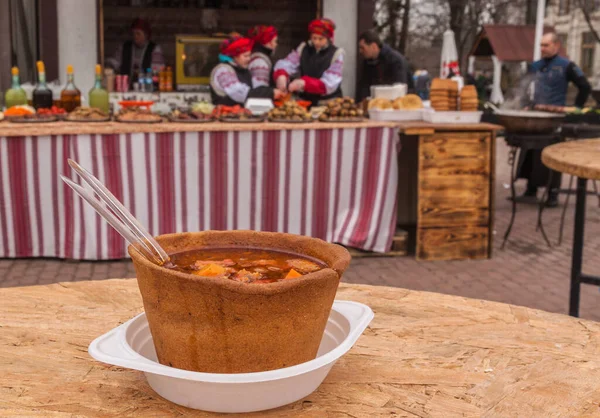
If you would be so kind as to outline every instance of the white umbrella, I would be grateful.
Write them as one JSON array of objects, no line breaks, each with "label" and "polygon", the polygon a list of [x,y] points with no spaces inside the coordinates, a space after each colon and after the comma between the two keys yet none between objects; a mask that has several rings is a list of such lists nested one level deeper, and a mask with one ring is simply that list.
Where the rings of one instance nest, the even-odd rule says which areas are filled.
[{"label": "white umbrella", "polygon": [[454,32],[450,30],[444,31],[443,40],[441,57],[441,61],[440,78],[447,78],[451,70],[456,75],[460,75],[460,71],[458,61],[458,55],[455,41]]}]

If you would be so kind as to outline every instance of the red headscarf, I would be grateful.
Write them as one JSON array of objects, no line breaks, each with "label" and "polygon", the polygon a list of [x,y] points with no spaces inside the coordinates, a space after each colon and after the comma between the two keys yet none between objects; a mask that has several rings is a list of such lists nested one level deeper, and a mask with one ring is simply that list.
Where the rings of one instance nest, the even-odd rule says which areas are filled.
[{"label": "red headscarf", "polygon": [[308,31],[312,34],[316,34],[324,36],[332,40],[336,26],[332,20],[325,18],[321,19],[316,19],[311,22],[308,27]]},{"label": "red headscarf", "polygon": [[255,42],[260,44],[265,45],[272,41],[278,34],[276,28],[272,26],[262,25],[257,25],[249,30],[247,36]]},{"label": "red headscarf", "polygon": [[146,34],[146,38],[150,39],[151,33],[151,27],[149,23],[145,20],[140,18],[136,18],[133,22],[130,29],[132,31],[137,29],[142,31]]},{"label": "red headscarf", "polygon": [[250,39],[245,37],[239,36],[233,36],[223,41],[220,46],[220,50],[221,54],[231,57],[235,57],[241,54],[252,50],[253,45],[253,41]]}]

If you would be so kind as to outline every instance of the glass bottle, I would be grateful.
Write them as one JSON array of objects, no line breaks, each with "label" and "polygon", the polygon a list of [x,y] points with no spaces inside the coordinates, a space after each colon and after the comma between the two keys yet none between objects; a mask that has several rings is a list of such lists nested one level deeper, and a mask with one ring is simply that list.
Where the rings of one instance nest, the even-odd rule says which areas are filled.
[{"label": "glass bottle", "polygon": [[169,65],[167,68],[166,81],[166,85],[168,93],[173,91],[173,72],[171,67]]},{"label": "glass bottle", "polygon": [[152,72],[151,68],[147,68],[146,73],[145,81],[146,85],[146,92],[153,92],[153,79]]},{"label": "glass bottle", "polygon": [[22,105],[26,105],[28,104],[26,92],[20,87],[20,82],[19,71],[18,67],[13,67],[11,71],[12,75],[12,84],[11,88],[6,91],[5,96],[5,105],[7,109],[13,106]]},{"label": "glass bottle", "polygon": [[81,93],[79,89],[75,86],[74,81],[74,74],[72,65],[67,65],[67,83],[65,87],[61,93],[61,107],[68,112],[72,111],[76,108],[81,106]]},{"label": "glass bottle", "polygon": [[109,94],[107,90],[102,87],[102,70],[101,65],[97,64],[95,68],[95,83],[94,87],[90,90],[89,95],[89,107],[96,108],[101,110],[107,114],[109,113]]},{"label": "glass bottle", "polygon": [[45,66],[42,61],[37,61],[38,78],[38,82],[33,92],[32,97],[32,102],[33,106],[36,110],[38,109],[45,108],[50,109],[53,105],[53,93],[49,88],[46,83]]}]

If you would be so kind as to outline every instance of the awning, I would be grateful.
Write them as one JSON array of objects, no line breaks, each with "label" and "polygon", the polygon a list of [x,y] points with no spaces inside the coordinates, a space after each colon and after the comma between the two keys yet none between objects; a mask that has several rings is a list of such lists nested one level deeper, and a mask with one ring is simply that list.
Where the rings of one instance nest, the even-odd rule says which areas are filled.
[{"label": "awning", "polygon": [[[535,25],[484,25],[481,31],[477,37],[469,53],[469,56],[484,57],[488,57],[495,55],[501,62],[531,62],[533,58],[535,35]],[[550,26],[544,26],[544,33],[553,32],[554,28]],[[561,46],[560,56],[566,56],[565,46]]]}]

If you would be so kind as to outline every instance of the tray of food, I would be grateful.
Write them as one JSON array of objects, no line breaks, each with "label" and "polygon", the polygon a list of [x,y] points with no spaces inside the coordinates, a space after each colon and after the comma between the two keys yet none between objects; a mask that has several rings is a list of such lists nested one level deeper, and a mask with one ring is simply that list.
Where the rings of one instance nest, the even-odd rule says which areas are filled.
[{"label": "tray of food", "polygon": [[251,123],[262,122],[267,118],[263,115],[253,115],[251,111],[242,107],[241,105],[229,106],[220,105],[215,107],[213,111],[213,115],[223,122],[232,123]]},{"label": "tray of food", "polygon": [[116,121],[123,123],[158,123],[162,122],[162,118],[160,115],[153,113],[147,108],[141,108],[132,106],[130,107],[126,107],[121,109],[116,117]]},{"label": "tray of food", "polygon": [[40,115],[50,116],[54,116],[59,120],[64,120],[67,116],[68,114],[65,109],[55,106],[50,107],[52,108],[41,108],[37,110],[37,114]]},{"label": "tray of food", "polygon": [[17,123],[45,123],[56,122],[58,121],[58,117],[54,115],[27,114],[22,116],[13,116],[8,119],[10,122]]},{"label": "tray of food", "polygon": [[369,118],[373,120],[384,121],[418,121],[423,120],[424,105],[420,97],[413,94],[409,94],[391,101],[385,98],[377,98],[369,101],[368,106]]},{"label": "tray of food", "polygon": [[358,122],[363,121],[363,111],[355,102],[353,98],[348,97],[338,98],[327,101],[326,108],[319,117],[318,120],[324,122]]},{"label": "tray of food", "polygon": [[168,115],[169,121],[177,123],[207,123],[215,121],[215,117],[210,114],[206,114],[200,111],[185,111],[175,110]]},{"label": "tray of food", "polygon": [[111,120],[110,115],[97,108],[83,107],[78,107],[71,112],[66,118],[65,120],[71,122],[93,122],[106,122]]},{"label": "tray of food", "polygon": [[268,119],[273,122],[286,123],[308,123],[312,122],[312,115],[305,107],[293,100],[283,103],[280,107],[269,110]]},{"label": "tray of food", "polygon": [[26,105],[16,105],[18,106],[13,106],[9,108],[4,111],[4,117],[8,120],[12,118],[18,117],[22,117],[28,115],[32,115],[36,113],[36,111],[33,107]]}]

